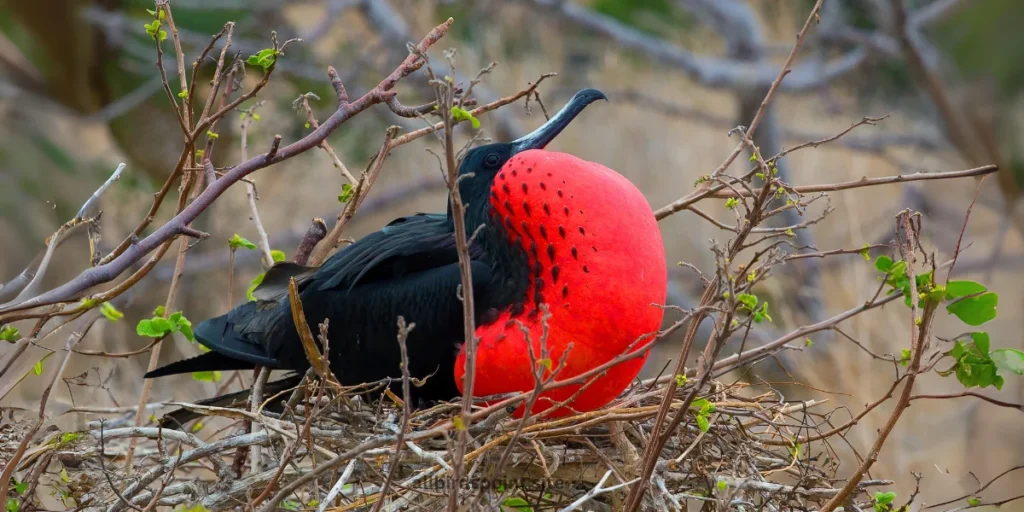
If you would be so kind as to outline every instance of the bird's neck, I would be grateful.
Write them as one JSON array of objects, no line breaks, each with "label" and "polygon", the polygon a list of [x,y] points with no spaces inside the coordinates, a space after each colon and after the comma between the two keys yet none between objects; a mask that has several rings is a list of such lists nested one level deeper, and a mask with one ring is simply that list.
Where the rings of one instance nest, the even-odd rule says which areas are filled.
[{"label": "bird's neck", "polygon": [[521,245],[512,241],[500,215],[486,198],[467,203],[466,216],[466,225],[467,237],[473,237],[473,243],[478,244],[483,251],[494,272],[491,289],[495,291],[488,294],[487,304],[480,304],[486,308],[502,310],[508,307],[522,308],[529,287],[530,275],[530,263],[526,252]]}]

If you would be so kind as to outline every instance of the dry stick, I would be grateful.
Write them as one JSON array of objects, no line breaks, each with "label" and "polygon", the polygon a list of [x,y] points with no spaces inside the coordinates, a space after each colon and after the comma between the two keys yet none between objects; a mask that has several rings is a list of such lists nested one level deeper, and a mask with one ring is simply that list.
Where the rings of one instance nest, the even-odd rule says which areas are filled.
[{"label": "dry stick", "polygon": [[[327,153],[335,168],[339,169],[343,177],[348,180],[350,184],[354,185],[357,181],[337,155],[334,150],[325,139],[320,143],[319,147]],[[301,107],[306,114],[307,124],[315,130],[319,127],[319,123],[315,116],[309,103],[309,98],[312,94],[313,98],[320,99],[310,92],[302,95],[293,103],[293,107]],[[331,75],[332,81],[337,74]],[[392,98],[392,101],[397,102],[397,99]]]},{"label": "dry stick", "polygon": [[[911,349],[913,353],[906,375],[906,382],[899,399],[887,422],[879,432],[878,436],[868,455],[847,482],[845,486],[821,508],[821,512],[831,512],[844,503],[876,460],[888,436],[894,428],[900,417],[910,404],[913,388],[920,369],[920,362],[928,339],[930,327],[939,302],[925,299],[923,316],[918,317],[918,301],[911,299]],[[914,266],[916,259],[915,248],[917,244],[917,236],[912,225],[911,213],[905,210],[897,216],[901,219],[906,245],[900,249],[904,254],[911,298],[918,296]]]},{"label": "dry stick", "polygon": [[[249,206],[251,218],[256,228],[258,235],[258,244],[260,249],[264,267],[266,269],[270,268],[274,264],[267,233],[260,219],[256,203],[256,194],[255,185],[250,181],[246,181],[245,186],[247,201]],[[255,114],[255,110],[264,103],[261,101],[246,110],[240,129],[240,157],[243,162],[248,160],[248,148],[247,141],[248,129]]]},{"label": "dry stick", "polygon": [[[950,179],[954,178],[983,176],[998,171],[998,167],[994,165],[987,165],[979,167],[957,171],[906,174],[872,178],[865,177],[858,180],[836,183],[793,187],[789,190],[799,193],[808,193],[846,190],[877,185],[917,181]],[[745,191],[734,191],[722,185],[717,185],[713,188],[694,192],[666,206],[655,211],[655,217],[659,221],[679,211],[690,208],[694,204],[705,198],[715,198],[750,197],[749,193]]]},{"label": "dry stick", "polygon": [[402,420],[395,445],[395,449],[390,459],[388,473],[379,493],[380,497],[375,503],[371,512],[378,512],[387,496],[400,459],[400,454],[404,441],[405,433],[408,428],[411,414],[411,396],[410,392],[411,380],[406,340],[410,331],[415,327],[415,323],[407,325],[404,317],[399,316],[397,322],[398,331],[397,340],[400,348],[403,392],[403,405]]},{"label": "dry stick", "polygon": [[323,219],[319,218],[314,218],[310,226],[297,247],[293,260],[296,263],[300,265],[306,265],[309,258],[317,243],[324,239],[327,233],[327,228]]},{"label": "dry stick", "polygon": [[[470,174],[459,178],[453,136],[454,124],[451,111],[454,104],[454,86],[438,81],[428,64],[426,71],[435,84],[435,90],[440,113],[443,117],[445,160],[455,239],[461,278],[461,296],[463,307],[465,366],[461,414],[461,426],[458,430],[452,465],[452,480],[458,482],[463,469],[463,457],[469,438],[468,428],[471,426],[475,367],[475,352],[477,340],[475,333],[475,320],[471,269],[465,220],[465,209],[460,192],[460,182],[462,178],[471,179]],[[454,512],[458,509],[458,485],[449,491],[448,509]],[[454,76],[454,61],[449,53],[450,76]]]},{"label": "dry stick", "polygon": [[337,221],[329,233],[323,238],[321,243],[312,249],[312,253],[309,257],[309,265],[317,266],[323,263],[331,252],[340,242],[343,230],[347,224],[353,217],[367,195],[370,188],[381,171],[384,163],[392,148],[394,137],[399,127],[391,126],[385,131],[385,139],[380,150],[372,158],[368,165],[368,169],[363,172],[354,189],[353,196],[339,214]]}]

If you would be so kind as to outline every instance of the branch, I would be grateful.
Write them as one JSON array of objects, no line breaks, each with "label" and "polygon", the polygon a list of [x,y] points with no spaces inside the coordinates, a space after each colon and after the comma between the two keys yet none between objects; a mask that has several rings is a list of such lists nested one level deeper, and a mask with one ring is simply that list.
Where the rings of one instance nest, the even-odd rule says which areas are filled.
[{"label": "branch", "polygon": [[[255,171],[291,158],[315,147],[336,129],[356,115],[381,102],[381,93],[392,89],[398,81],[423,65],[419,57],[411,55],[371,91],[336,111],[318,128],[300,140],[279,149],[274,158],[267,160],[264,155],[256,156],[233,168],[222,177],[207,188],[184,210],[144,239],[130,246],[119,256],[109,262],[84,271],[70,281],[36,297],[13,305],[0,308],[0,322],[5,318],[2,314],[70,300],[79,296],[91,287],[111,281],[129,268],[143,256],[174,237],[182,227],[190,223],[202,213],[233,184]],[[419,43],[419,49],[424,52],[444,35],[454,20],[450,19],[436,27]]]}]

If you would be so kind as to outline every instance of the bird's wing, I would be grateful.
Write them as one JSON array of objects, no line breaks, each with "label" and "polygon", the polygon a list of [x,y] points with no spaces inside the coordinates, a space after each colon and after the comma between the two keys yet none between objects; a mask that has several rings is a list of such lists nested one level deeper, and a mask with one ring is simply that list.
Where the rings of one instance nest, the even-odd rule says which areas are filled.
[{"label": "bird's wing", "polygon": [[[458,261],[453,231],[446,215],[420,213],[415,215],[396,219],[379,231],[371,234],[338,252],[324,263],[316,273],[310,277],[311,283],[318,290],[350,290],[358,284],[383,280],[397,279],[409,274],[442,267]],[[479,259],[482,253],[476,246],[470,246],[470,259]]]},{"label": "bird's wing", "polygon": [[[296,276],[300,282],[300,296],[311,327],[326,317],[332,318],[332,325],[348,325],[346,333],[352,337],[351,343],[379,338],[386,331],[376,332],[378,327],[386,330],[388,339],[393,339],[394,315],[416,313],[424,334],[428,331],[426,313],[419,310],[428,306],[461,315],[461,303],[453,293],[459,282],[458,255],[450,225],[444,215],[419,214],[397,219],[382,229],[339,251],[314,272],[307,267],[283,265],[275,266],[264,279],[266,286],[257,294],[262,300],[242,304],[223,316],[205,321],[195,331],[203,345],[232,359],[277,368],[296,368],[305,364],[305,358],[295,334],[287,293],[288,277]],[[470,256],[478,259],[471,265],[475,293],[483,293],[491,277],[491,268],[480,260],[481,250],[473,248]],[[390,318],[378,318],[380,326],[365,326],[370,320],[364,316],[379,313]],[[461,336],[456,328],[455,339],[448,339],[448,343],[458,342]],[[437,332],[440,338],[448,337],[448,333]]]}]

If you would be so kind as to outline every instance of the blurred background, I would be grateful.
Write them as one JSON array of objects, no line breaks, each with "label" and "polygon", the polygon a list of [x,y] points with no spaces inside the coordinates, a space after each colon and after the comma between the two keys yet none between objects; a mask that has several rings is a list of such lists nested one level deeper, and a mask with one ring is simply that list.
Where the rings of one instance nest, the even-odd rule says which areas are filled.
[{"label": "blurred background", "polygon": [[[456,23],[437,49],[454,47],[463,81],[494,60],[499,64],[474,91],[481,103],[514,93],[547,72],[558,72],[539,89],[549,112],[582,87],[598,87],[612,100],[588,111],[550,147],[610,166],[634,182],[656,210],[692,190],[697,178],[716,169],[738,142],[727,130],[751,121],[814,2],[810,0],[271,0],[171,0],[188,66],[226,21],[237,21],[233,44],[244,56],[269,46],[270,32],[305,40],[287,48],[249,132],[250,153],[266,151],[275,133],[292,142],[307,133],[305,114],[292,108],[296,96],[311,91],[323,99],[310,103],[321,121],[332,112],[334,102],[325,67],[335,65],[353,97],[367,91],[406,56],[406,45],[451,15]],[[1018,207],[1023,164],[1024,4],[1011,0],[889,0],[828,0],[755,138],[766,157],[794,145],[833,136],[867,116],[888,118],[821,147],[795,152],[779,165],[786,180],[798,186],[904,173],[960,170],[994,162],[1003,169],[981,186],[955,276],[979,280],[1001,295],[998,318],[987,325],[995,347],[1023,348],[1024,216]],[[42,251],[45,238],[72,216],[121,161],[128,164],[122,179],[103,196],[101,251],[109,251],[137,224],[177,159],[183,138],[158,78],[153,43],[143,29],[153,5],[140,0],[0,0],[0,283],[14,277]],[[922,498],[931,504],[960,496],[1024,460],[1024,416],[1018,411],[963,399],[915,402],[890,438],[871,476],[896,479],[900,502],[915,489],[911,472],[920,472]],[[931,181],[838,192],[813,204],[808,219],[832,208],[829,217],[800,234],[799,244],[826,250],[892,241],[896,213],[908,207],[924,213],[925,245],[942,262],[951,257],[978,181]],[[829,398],[837,425],[888,390],[896,371],[835,333],[825,333],[803,350],[761,364],[739,378],[772,383],[790,400]],[[802,259],[781,268],[759,293],[770,299],[774,323],[759,325],[754,342],[769,340],[800,325],[827,318],[869,300],[878,288],[874,269],[856,253],[825,259]],[[316,150],[252,175],[272,247],[291,255],[313,217],[335,220],[343,181],[326,153]],[[229,310],[227,241],[234,233],[257,240],[241,183],[222,197],[195,225],[214,236],[190,250],[177,305],[194,323]],[[394,152],[346,236],[357,238],[401,214],[445,209],[444,185],[428,149],[439,145],[427,136]],[[118,407],[134,405],[148,355],[119,359],[76,356],[64,376],[86,376],[58,391],[50,410],[61,412],[77,406]],[[79,348],[128,352],[148,344],[133,328],[166,298],[174,252],[119,305],[125,321],[97,323]],[[685,261],[708,273],[715,270],[710,240],[727,241],[728,233],[686,211],[660,222],[670,264]],[[329,140],[342,161],[356,173],[379,147],[387,125],[418,129],[423,121],[398,118],[377,107],[343,126]],[[909,315],[895,303],[844,323],[843,330],[873,352],[895,354],[909,347]],[[518,103],[482,117],[484,135],[499,141],[517,137],[544,121],[538,105]],[[42,381],[30,369],[46,350],[31,346],[17,373],[28,377],[0,398],[0,405],[36,408]],[[847,433],[841,475],[866,453],[890,409],[884,405]],[[45,280],[48,288],[75,275],[89,264],[87,238],[79,235],[62,246]],[[193,381],[187,377],[158,380],[152,399],[193,399],[212,394],[222,383]],[[691,307],[702,289],[693,271],[671,264],[669,303]],[[221,123],[213,162],[219,167],[239,163],[239,115]],[[242,301],[250,280],[262,271],[257,252],[242,250],[236,259],[233,301]],[[398,86],[404,104],[421,104],[432,97],[420,73]],[[678,351],[678,338],[656,348],[644,375],[655,376]],[[1002,390],[979,391],[1009,402],[1024,402],[1024,380],[1010,376]],[[938,394],[962,391],[960,383],[931,374],[917,384],[923,392]],[[1024,485],[1024,474],[1008,477],[981,494],[988,502]],[[198,349],[182,338],[166,340],[163,361],[197,354]],[[963,325],[941,312],[934,331],[943,339],[959,335]],[[734,217],[718,200],[700,206],[728,224]],[[166,42],[164,61],[173,82],[175,66]],[[85,421],[76,414],[66,414],[65,429]],[[167,219],[174,200],[168,200],[154,225]],[[199,79],[208,81],[213,66],[207,62]],[[250,71],[248,87],[260,77]],[[746,170],[743,159],[731,171]]]}]

